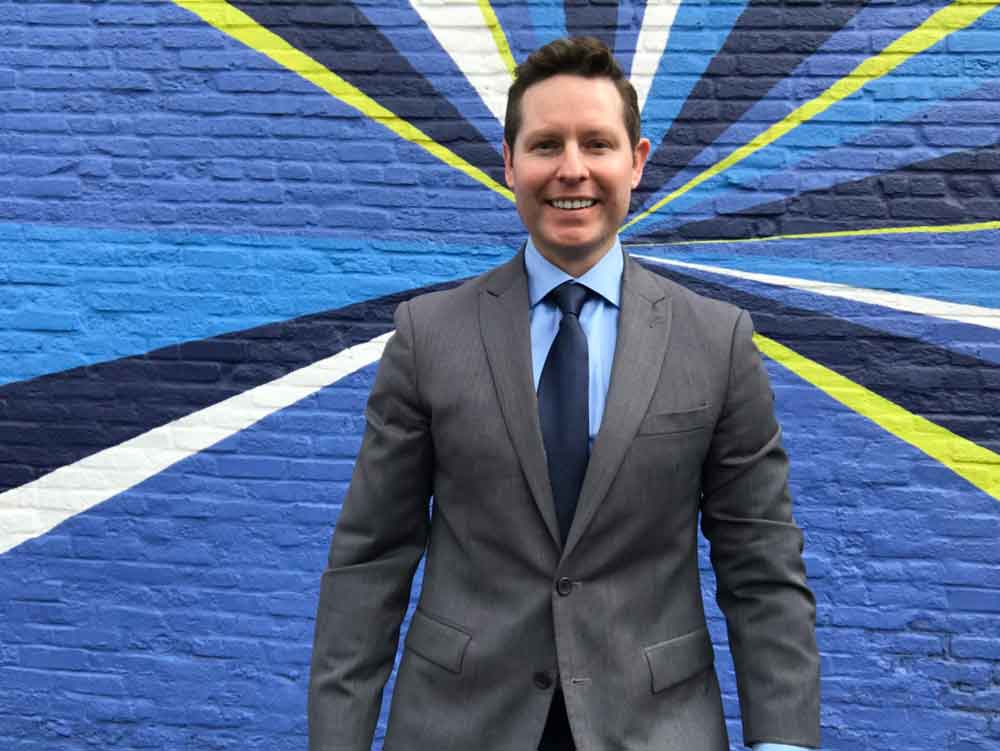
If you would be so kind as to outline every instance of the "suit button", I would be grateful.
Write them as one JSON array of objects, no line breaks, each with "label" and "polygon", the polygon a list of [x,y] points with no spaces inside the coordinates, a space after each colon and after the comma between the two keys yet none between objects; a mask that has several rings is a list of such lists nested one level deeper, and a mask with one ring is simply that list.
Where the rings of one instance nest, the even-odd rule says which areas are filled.
[{"label": "suit button", "polygon": [[571,593],[573,584],[571,578],[563,577],[556,582],[556,591],[561,596],[566,596]]},{"label": "suit button", "polygon": [[545,690],[550,689],[554,681],[548,672],[540,671],[533,674],[533,681],[535,686],[540,689]]}]

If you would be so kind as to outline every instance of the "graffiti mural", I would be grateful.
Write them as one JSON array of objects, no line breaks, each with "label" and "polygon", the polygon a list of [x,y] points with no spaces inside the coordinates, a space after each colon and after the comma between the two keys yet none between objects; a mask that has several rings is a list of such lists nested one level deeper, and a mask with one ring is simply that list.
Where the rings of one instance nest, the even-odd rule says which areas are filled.
[{"label": "graffiti mural", "polygon": [[[593,34],[610,45],[637,90],[652,154],[621,235],[625,248],[655,272],[751,311],[776,396],[811,583],[817,595],[825,748],[987,750],[1000,744],[1000,259],[1000,3],[980,1],[619,0],[615,2],[491,0],[54,2],[0,1],[0,719],[0,746],[6,749],[305,749],[305,695],[319,578],[363,428],[364,403],[398,302],[482,272],[510,257],[524,238],[501,167],[502,119],[513,68],[536,46],[566,34]],[[735,685],[706,553],[706,599],[734,747],[741,741]]]}]

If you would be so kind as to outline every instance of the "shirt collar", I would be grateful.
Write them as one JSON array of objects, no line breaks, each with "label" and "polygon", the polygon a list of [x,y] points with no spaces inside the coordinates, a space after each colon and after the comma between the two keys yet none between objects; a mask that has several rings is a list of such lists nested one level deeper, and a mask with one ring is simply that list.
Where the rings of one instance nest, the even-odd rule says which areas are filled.
[{"label": "shirt collar", "polygon": [[[616,307],[620,305],[621,282],[624,265],[624,258],[619,239],[616,237],[614,244],[598,263],[581,276],[575,280]],[[529,236],[526,244],[524,259],[528,282],[530,304],[533,308],[553,289],[564,282],[575,279],[543,257]]]}]

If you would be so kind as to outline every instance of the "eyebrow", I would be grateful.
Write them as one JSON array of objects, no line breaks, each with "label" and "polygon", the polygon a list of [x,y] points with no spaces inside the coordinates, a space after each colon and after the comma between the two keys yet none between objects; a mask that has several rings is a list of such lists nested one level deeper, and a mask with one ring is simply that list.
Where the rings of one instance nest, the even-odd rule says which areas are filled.
[{"label": "eyebrow", "polygon": [[[563,135],[562,131],[555,129],[543,128],[538,130],[525,132],[525,140],[535,140],[539,138],[555,138],[562,139]],[[581,134],[582,138],[600,137],[609,140],[616,140],[616,135],[613,129],[597,128],[593,128],[585,131]]]}]

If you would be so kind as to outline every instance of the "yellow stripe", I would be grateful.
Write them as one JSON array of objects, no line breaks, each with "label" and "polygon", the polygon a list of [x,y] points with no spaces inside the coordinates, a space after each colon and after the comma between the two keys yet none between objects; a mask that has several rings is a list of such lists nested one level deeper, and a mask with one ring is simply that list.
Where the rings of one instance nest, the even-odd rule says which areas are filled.
[{"label": "yellow stripe", "polygon": [[503,61],[507,68],[512,79],[515,75],[516,63],[513,58],[508,42],[503,29],[489,1],[490,0],[478,0],[478,4],[486,24],[492,35],[498,51]]},{"label": "yellow stripe", "polygon": [[754,238],[697,240],[662,243],[627,243],[628,247],[638,247],[646,245],[679,246],[691,245],[753,243],[771,241],[879,235],[889,235],[919,233],[958,233],[1000,230],[1000,221],[985,222],[954,225],[931,225],[908,227],[877,228],[809,233],[770,236]]},{"label": "yellow stripe", "polygon": [[460,171],[511,201],[515,199],[511,191],[465,160],[383,106],[309,56],[296,49],[279,36],[258,24],[255,20],[224,0],[172,0],[178,5],[197,15],[207,23],[275,61],[391,131],[405,140],[422,148],[446,164]]},{"label": "yellow stripe", "polygon": [[993,452],[905,409],[816,362],[806,358],[772,339],[755,334],[754,341],[761,352],[852,410],[869,419],[890,433],[920,450],[995,499],[1000,500],[1000,455]]},{"label": "yellow stripe", "polygon": [[997,6],[1000,2],[985,2],[981,0],[956,0],[931,16],[922,24],[891,43],[881,52],[863,61],[849,74],[835,83],[823,93],[803,105],[740,148],[665,197],[624,225],[623,230],[647,217],[667,204],[779,139],[802,124],[816,117],[833,105],[854,94],[868,83],[884,76],[912,57],[926,50],[952,33],[968,26]]}]

